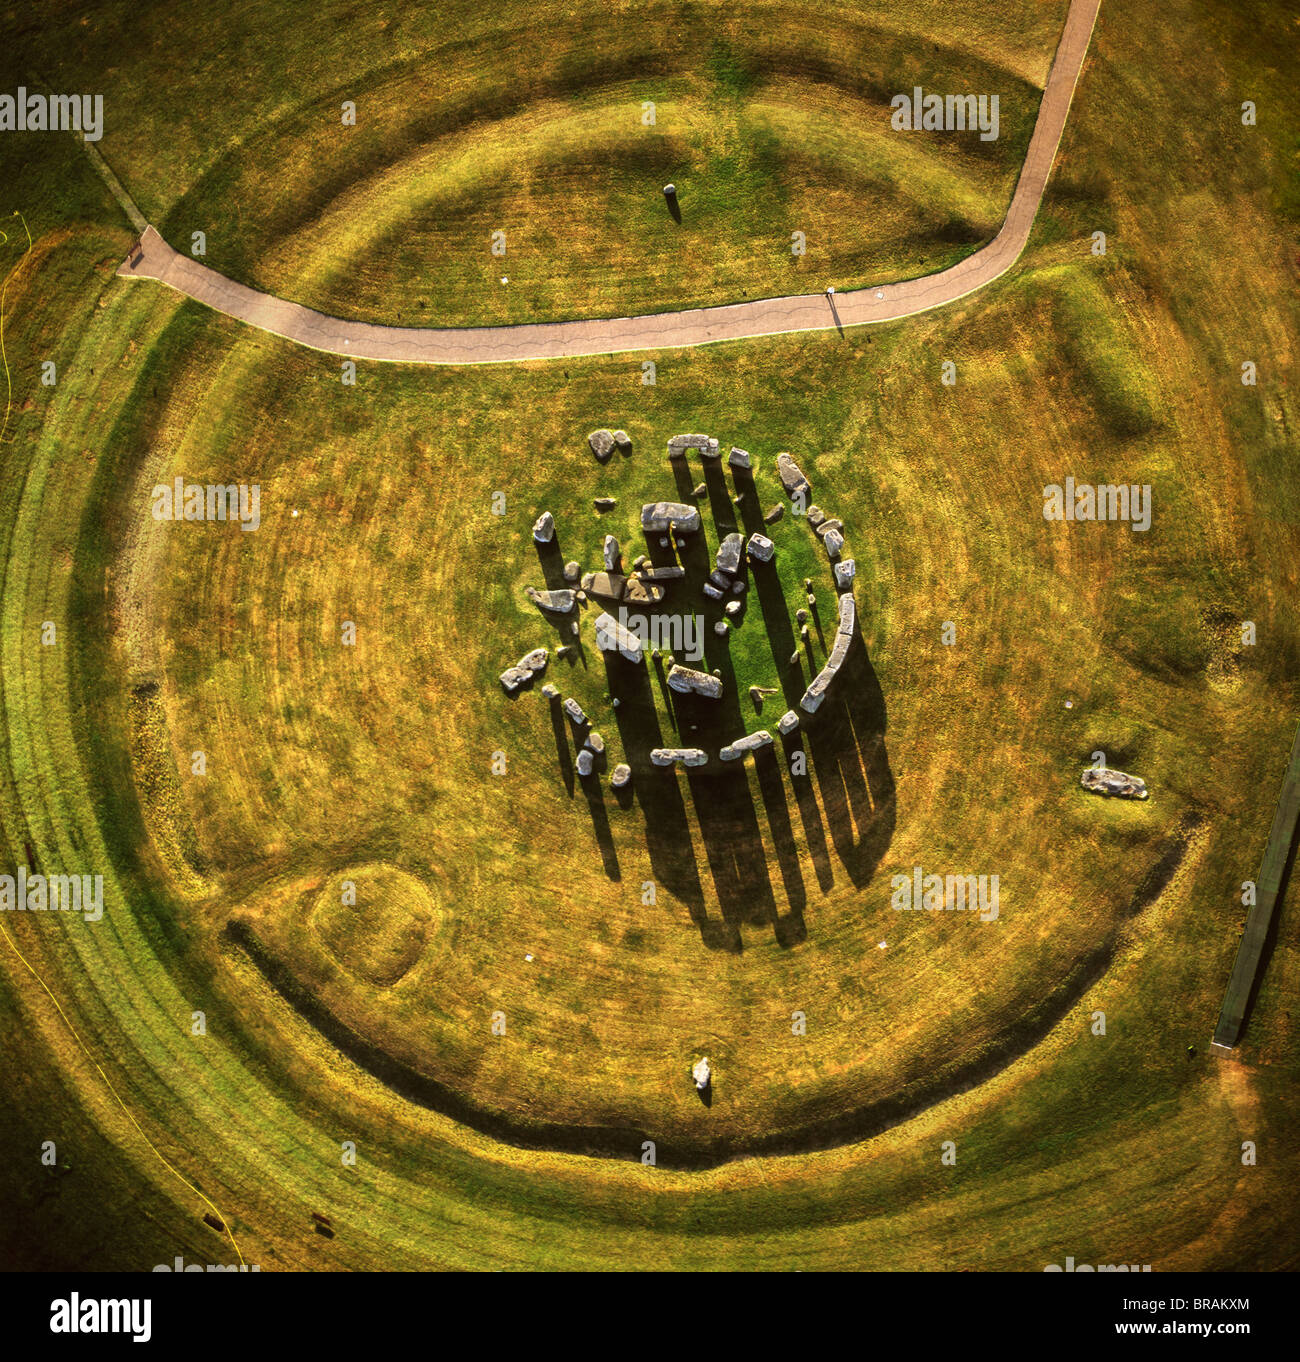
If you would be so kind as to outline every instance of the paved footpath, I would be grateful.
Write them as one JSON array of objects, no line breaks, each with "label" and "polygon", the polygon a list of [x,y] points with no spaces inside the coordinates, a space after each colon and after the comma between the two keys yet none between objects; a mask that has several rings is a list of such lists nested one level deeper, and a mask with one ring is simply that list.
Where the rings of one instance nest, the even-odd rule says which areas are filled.
[{"label": "paved footpath", "polygon": [[955,301],[996,279],[1013,265],[1025,246],[1049,176],[1102,0],[1072,0],[1042,100],[1037,121],[1006,219],[994,240],[952,267],[929,276],[843,293],[780,297],[723,306],[611,319],[453,329],[417,329],[341,320],[239,284],[169,246],[151,225],[118,271],[124,278],[157,280],[198,301],[246,323],[314,349],[355,359],[440,364],[471,364],[559,358],[688,347],[713,342],[883,322],[908,316]]}]

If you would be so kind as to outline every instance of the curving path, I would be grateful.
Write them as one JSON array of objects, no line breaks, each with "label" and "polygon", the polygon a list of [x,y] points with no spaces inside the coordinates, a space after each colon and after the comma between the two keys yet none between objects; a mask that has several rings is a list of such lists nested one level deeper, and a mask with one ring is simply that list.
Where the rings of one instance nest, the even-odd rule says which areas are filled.
[{"label": "curving path", "polygon": [[1102,0],[1072,0],[1026,157],[1004,224],[991,242],[957,264],[930,276],[835,295],[811,294],[623,318],[473,328],[415,329],[341,320],[235,282],[170,247],[151,225],[144,230],[139,244],[118,270],[119,276],[159,280],[187,296],[246,323],[313,349],[356,359],[439,364],[468,364],[563,358],[693,346],[707,343],[889,321],[950,303],[995,280],[1011,267],[1024,249],[1048,179]]}]

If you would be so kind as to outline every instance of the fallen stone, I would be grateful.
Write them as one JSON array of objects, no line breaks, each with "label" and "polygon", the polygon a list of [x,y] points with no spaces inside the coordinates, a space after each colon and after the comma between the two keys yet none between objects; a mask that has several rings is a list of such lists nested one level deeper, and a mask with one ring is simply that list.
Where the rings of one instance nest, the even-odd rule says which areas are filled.
[{"label": "fallen stone", "polygon": [[729,632],[730,626],[728,622],[724,620],[720,620],[714,623],[714,634],[720,637],[724,636]]},{"label": "fallen stone", "polygon": [[607,512],[615,508],[617,503],[615,498],[609,497],[598,497],[593,500],[593,507],[599,513]]},{"label": "fallen stone", "polygon": [[685,568],[678,566],[671,566],[655,567],[641,568],[639,575],[644,581],[651,582],[673,580],[684,578],[686,574]]},{"label": "fallen stone", "polygon": [[594,573],[588,572],[583,574],[580,585],[583,590],[590,589],[594,577]]},{"label": "fallen stone", "polygon": [[566,581],[573,582],[577,582],[581,571],[579,562],[571,560],[565,564],[563,574]]},{"label": "fallen stone", "polygon": [[630,437],[625,430],[620,429],[613,432],[613,439],[615,446],[624,458],[632,453],[632,442]]},{"label": "fallen stone", "polygon": [[714,585],[725,592],[730,589],[732,578],[720,568],[711,572],[708,580]]},{"label": "fallen stone", "polygon": [[635,578],[628,579],[623,595],[623,600],[628,603],[639,604],[660,604],[666,596],[666,588]]},{"label": "fallen stone", "polygon": [[580,589],[576,591],[576,600],[581,604],[585,604],[588,598],[587,594],[584,590]]},{"label": "fallen stone", "polygon": [[647,558],[645,554],[638,554],[633,561],[632,566],[634,570],[641,568],[643,564],[647,563]]},{"label": "fallen stone", "polygon": [[732,582],[731,588],[733,595],[743,595],[747,590],[747,583],[743,578],[739,578]]},{"label": "fallen stone", "polygon": [[718,569],[734,575],[738,570],[744,541],[741,534],[734,532],[726,535],[719,547],[716,556],[716,562]]},{"label": "fallen stone", "polygon": [[820,525],[826,521],[826,514],[819,506],[814,504],[808,507],[806,514],[806,518],[809,524],[816,530]]},{"label": "fallen stone", "polygon": [[541,674],[546,668],[549,656],[548,650],[542,646],[529,652],[518,662],[517,667],[526,669],[535,674]]},{"label": "fallen stone", "polygon": [[587,722],[585,714],[576,700],[572,697],[565,699],[563,705],[564,712],[575,725],[581,726]]},{"label": "fallen stone", "polygon": [[706,581],[703,586],[703,594],[710,599],[717,600],[722,600],[725,593],[712,583]]},{"label": "fallen stone", "polygon": [[729,454],[728,461],[729,465],[737,468],[750,469],[752,465],[751,456],[748,451],[736,447],[732,447]]},{"label": "fallen stone", "polygon": [[580,777],[586,778],[592,774],[594,767],[594,756],[588,749],[584,748],[578,753],[576,765],[577,773]]},{"label": "fallen stone", "polygon": [[723,687],[720,679],[706,673],[674,664],[668,672],[667,681],[669,687],[680,693],[694,693],[710,698],[719,699],[723,693]]},{"label": "fallen stone", "polygon": [[644,531],[653,532],[667,531],[671,525],[679,533],[692,533],[700,530],[701,520],[699,509],[682,503],[660,502],[642,506],[641,526]]},{"label": "fallen stone", "polygon": [[800,720],[793,710],[787,710],[778,722],[777,727],[780,735],[787,736],[800,727]]},{"label": "fallen stone", "polygon": [[800,494],[807,498],[811,492],[811,485],[788,452],[777,454],[777,471],[784,490],[791,499]]},{"label": "fallen stone", "polygon": [[840,519],[825,519],[820,524],[815,527],[815,532],[818,536],[823,538],[829,532],[833,530],[843,532],[843,523]]},{"label": "fallen stone", "polygon": [[618,539],[612,535],[606,535],[603,542],[603,559],[606,572],[615,572],[618,566],[621,551]]},{"label": "fallen stone", "polygon": [[616,790],[624,788],[630,783],[632,774],[630,766],[624,763],[619,763],[613,769],[610,780],[610,787]]},{"label": "fallen stone", "polygon": [[733,618],[739,615],[743,607],[742,602],[735,600],[727,602],[724,607],[724,611],[726,615]]},{"label": "fallen stone", "polygon": [[500,682],[508,694],[515,695],[523,686],[532,683],[534,674],[530,669],[519,666],[515,666],[506,669],[500,676]]},{"label": "fallen stone", "polygon": [[1145,800],[1149,795],[1144,780],[1117,770],[1088,768],[1082,775],[1081,784],[1084,789],[1103,796]]},{"label": "fallen stone", "polygon": [[592,432],[587,437],[592,452],[599,462],[604,463],[611,457],[615,446],[615,436],[610,430],[603,428]]},{"label": "fallen stone", "polygon": [[842,590],[851,586],[856,574],[856,565],[854,559],[848,558],[834,564],[834,576],[836,587]]},{"label": "fallen stone", "polygon": [[831,529],[822,538],[822,543],[828,557],[833,560],[839,556],[844,546],[845,541],[843,535],[839,530]]},{"label": "fallen stone", "polygon": [[739,739],[733,743],[722,748],[719,755],[722,760],[731,761],[743,758],[747,754],[772,745],[774,741],[769,731],[764,730]]},{"label": "fallen stone", "polygon": [[693,489],[692,495],[697,498],[705,496],[707,492],[707,483],[701,483]]},{"label": "fallen stone", "polygon": [[666,767],[678,764],[689,767],[698,767],[707,764],[707,755],[703,750],[696,748],[658,748],[651,750],[650,759],[655,766]]},{"label": "fallen stone", "polygon": [[780,521],[784,515],[784,506],[780,504],[776,504],[767,511],[764,516],[764,524],[772,525]]},{"label": "fallen stone", "polygon": [[542,610],[549,613],[566,614],[573,610],[576,598],[573,590],[565,589],[546,591],[540,591],[528,586],[526,593],[529,599]]},{"label": "fallen stone", "polygon": [[752,559],[762,562],[770,562],[775,552],[774,542],[769,538],[759,533],[755,533],[750,536],[748,544],[748,553]]},{"label": "fallen stone", "polygon": [[628,661],[640,664],[644,655],[642,641],[612,616],[603,612],[595,621],[597,648],[604,652],[617,652]]},{"label": "fallen stone", "polygon": [[622,599],[628,579],[620,574],[608,572],[599,572],[592,574],[590,583],[584,582],[584,589],[594,595],[617,600]]},{"label": "fallen stone", "polygon": [[548,543],[554,538],[555,524],[552,513],[548,511],[542,513],[535,522],[533,528],[533,536],[535,541],[539,543]]}]

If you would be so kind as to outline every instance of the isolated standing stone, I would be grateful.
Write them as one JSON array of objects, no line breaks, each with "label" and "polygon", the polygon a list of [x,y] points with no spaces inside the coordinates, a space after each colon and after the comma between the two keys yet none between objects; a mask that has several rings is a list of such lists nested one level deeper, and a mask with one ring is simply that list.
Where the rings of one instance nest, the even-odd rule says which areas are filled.
[{"label": "isolated standing stone", "polygon": [[611,457],[615,446],[615,437],[610,430],[602,428],[591,432],[587,438],[592,452],[599,462],[604,463]]},{"label": "isolated standing stone", "polygon": [[555,525],[552,513],[546,511],[541,514],[536,521],[533,528],[533,537],[537,543],[548,543],[554,538]]},{"label": "isolated standing stone", "polygon": [[550,683],[546,683],[541,690],[541,694],[549,701],[555,700],[559,695],[559,691],[557,687]]},{"label": "isolated standing stone", "polygon": [[707,1057],[703,1057],[692,1067],[692,1075],[697,1091],[702,1092],[708,1088],[711,1082],[711,1072]]}]

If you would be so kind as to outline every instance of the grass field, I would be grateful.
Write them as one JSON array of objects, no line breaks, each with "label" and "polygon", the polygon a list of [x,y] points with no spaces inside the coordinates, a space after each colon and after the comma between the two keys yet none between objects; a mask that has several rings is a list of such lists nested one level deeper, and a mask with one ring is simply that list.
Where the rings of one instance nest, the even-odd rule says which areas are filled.
[{"label": "grass field", "polygon": [[[0,1166],[6,1261],[132,1267],[224,1251],[160,1153],[221,1211],[247,1260],[270,1267],[1041,1267],[1063,1256],[1179,1268],[1294,1268],[1297,930],[1288,899],[1244,1042],[1229,1059],[1207,1053],[1300,699],[1295,452],[1296,119],[1282,75],[1300,40],[1296,26],[1210,4],[1105,10],[1027,255],[1005,279],[956,306],[876,330],[775,339],[664,355],[650,387],[635,356],[459,371],[362,364],[350,389],[333,362],[210,314],[160,288],[111,277],[132,236],[70,138],[0,147],[36,247],[8,288],[4,336],[17,398],[1,477],[6,869],[23,862],[104,874],[107,910],[100,924],[6,913],[0,972],[10,1142],[58,1141],[60,1167]],[[929,270],[992,234],[1006,205],[1064,6],[903,6],[859,20],[774,6],[742,29],[711,10],[530,9],[554,50],[525,49],[517,13],[466,13],[453,45],[404,16],[370,33],[326,8],[319,29],[207,47],[146,14],[139,58],[112,75],[134,115],[100,144],[109,163],[174,245],[201,226],[217,269],[328,310],[400,323],[588,315],[784,291],[804,270],[855,283]],[[496,674],[549,633],[522,588],[544,584],[529,529],[541,508],[555,512],[564,554],[594,569],[604,532],[633,543],[640,502],[677,495],[665,439],[699,429],[754,451],[760,505],[779,501],[774,454],[791,449],[848,532],[865,646],[847,692],[810,733],[808,779],[773,761],[726,776],[638,778],[631,808],[568,783],[541,695],[503,696]],[[896,87],[948,81],[1003,90],[1004,141],[900,148],[866,125]],[[173,477],[261,486],[262,528],[153,523],[148,489]],[[1000,875],[1000,918],[893,911],[889,877],[915,867]],[[1153,528],[1046,522],[1042,488],[1065,479],[1152,485]],[[57,11],[43,38],[3,20],[57,89],[91,84],[127,12],[84,35]],[[653,682],[633,724],[612,708],[586,614],[587,663],[551,667],[620,753],[670,714]],[[774,677],[767,602],[732,634],[739,730],[773,726],[785,696],[754,712],[743,690]],[[834,590],[809,531],[789,517],[774,532],[788,611],[812,575],[828,621]],[[1092,800],[1077,783],[1095,750],[1151,787],[1144,805]],[[634,454],[599,468],[584,436],[604,424],[631,432]],[[665,177],[681,185],[687,232],[671,240],[657,194]],[[367,117],[337,152],[334,107],[356,89]],[[715,1065],[713,1106],[698,1103],[685,1075],[700,1052]],[[152,73],[169,38],[185,45],[170,91]],[[524,238],[502,266],[486,239],[501,222]],[[86,1051],[14,954],[15,945],[50,986]],[[814,224],[802,265],[787,247],[802,219]],[[232,12],[226,34],[253,34],[253,8]],[[310,1211],[329,1211],[339,1235],[314,1235]]]}]

